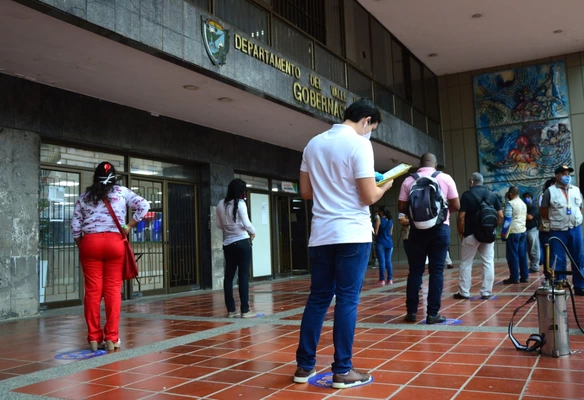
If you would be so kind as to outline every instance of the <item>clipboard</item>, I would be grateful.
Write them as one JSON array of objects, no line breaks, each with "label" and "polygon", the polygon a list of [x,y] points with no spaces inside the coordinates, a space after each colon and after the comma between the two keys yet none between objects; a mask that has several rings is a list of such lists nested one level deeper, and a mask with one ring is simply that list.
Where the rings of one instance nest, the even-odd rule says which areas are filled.
[{"label": "clipboard", "polygon": [[383,180],[380,180],[382,181],[376,183],[378,187],[379,186],[390,180],[394,179],[407,173],[412,166],[412,165],[404,163],[402,163],[383,174]]}]

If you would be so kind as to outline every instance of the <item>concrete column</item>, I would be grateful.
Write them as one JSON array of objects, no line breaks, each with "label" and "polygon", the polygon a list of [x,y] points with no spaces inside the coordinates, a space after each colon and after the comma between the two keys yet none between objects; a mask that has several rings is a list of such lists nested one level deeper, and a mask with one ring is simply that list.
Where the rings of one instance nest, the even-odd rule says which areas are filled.
[{"label": "concrete column", "polygon": [[39,216],[38,212],[40,159],[40,138],[36,133],[0,127],[0,295],[0,320],[4,319],[36,315],[39,311],[38,258],[39,241]]}]

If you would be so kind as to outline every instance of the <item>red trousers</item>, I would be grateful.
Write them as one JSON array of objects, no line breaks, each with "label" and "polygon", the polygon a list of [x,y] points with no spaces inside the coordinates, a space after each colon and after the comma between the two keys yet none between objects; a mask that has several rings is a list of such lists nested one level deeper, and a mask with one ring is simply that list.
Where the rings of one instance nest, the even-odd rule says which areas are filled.
[{"label": "red trousers", "polygon": [[[85,317],[88,328],[88,341],[95,341],[99,343],[105,340],[117,341],[119,337],[119,325],[121,305],[122,270],[125,259],[125,250],[120,233],[105,232],[84,235],[79,246],[81,263],[85,279],[85,292],[84,305]],[[102,331],[100,323],[100,308],[102,296],[105,302],[106,323]]]}]

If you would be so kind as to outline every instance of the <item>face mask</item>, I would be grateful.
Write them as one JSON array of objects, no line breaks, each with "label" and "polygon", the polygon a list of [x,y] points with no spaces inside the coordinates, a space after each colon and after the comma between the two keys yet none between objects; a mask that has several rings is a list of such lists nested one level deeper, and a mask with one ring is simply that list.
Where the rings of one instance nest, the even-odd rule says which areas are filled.
[{"label": "face mask", "polygon": [[363,134],[362,136],[369,140],[370,140],[371,135],[371,131],[367,133],[365,132],[366,130],[367,125],[368,125],[366,121],[363,127]]},{"label": "face mask", "polygon": [[571,176],[562,176],[561,179],[561,183],[564,185],[569,185],[571,182]]},{"label": "face mask", "polygon": [[532,200],[529,198],[525,198],[524,201],[527,205],[531,204]]}]

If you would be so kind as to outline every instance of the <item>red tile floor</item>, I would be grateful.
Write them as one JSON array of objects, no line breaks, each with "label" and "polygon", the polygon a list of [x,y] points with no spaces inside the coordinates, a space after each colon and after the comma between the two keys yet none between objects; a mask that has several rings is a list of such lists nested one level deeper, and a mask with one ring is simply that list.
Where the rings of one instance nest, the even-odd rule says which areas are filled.
[{"label": "red tile floor", "polygon": [[[584,356],[580,351],[584,346],[584,336],[577,329],[572,310],[569,306],[570,348],[574,354],[558,358],[516,351],[507,336],[507,326],[514,309],[525,302],[539,285],[539,276],[531,275],[529,284],[505,285],[499,282],[509,276],[505,264],[497,264],[494,300],[456,300],[451,297],[457,290],[458,268],[446,270],[441,313],[459,324],[426,326],[423,322],[404,323],[406,266],[395,265],[394,286],[376,286],[378,269],[368,270],[359,308],[353,363],[357,369],[371,371],[375,381],[362,387],[340,390],[292,382],[299,324],[309,287],[309,277],[305,276],[251,285],[251,300],[254,309],[265,316],[252,319],[226,319],[222,291],[200,291],[124,302],[121,326],[122,349],[113,353],[86,359],[74,359],[70,352],[85,350],[85,325],[81,307],[42,312],[41,317],[0,322],[0,399],[56,398],[61,399],[147,399],[151,400],[222,399],[338,399],[584,399]],[[332,306],[326,318],[317,359],[318,373],[329,373],[333,355],[331,322],[334,310]],[[516,336],[523,343],[531,333],[538,333],[537,306],[533,303],[522,309],[516,320]],[[472,294],[478,295],[481,267],[474,266]],[[584,298],[577,297],[577,311],[584,323]],[[424,315],[425,303],[421,302],[419,315]],[[424,279],[423,299],[426,295],[427,283]]]}]

